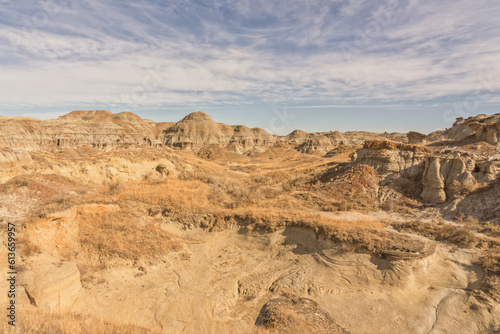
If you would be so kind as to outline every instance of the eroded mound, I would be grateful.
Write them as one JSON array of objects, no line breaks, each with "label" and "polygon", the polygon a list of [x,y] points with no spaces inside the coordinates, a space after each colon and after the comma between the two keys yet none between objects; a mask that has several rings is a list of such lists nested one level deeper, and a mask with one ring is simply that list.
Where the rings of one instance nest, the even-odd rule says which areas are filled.
[{"label": "eroded mound", "polygon": [[350,332],[337,325],[328,313],[324,310],[314,301],[308,298],[277,298],[269,301],[263,306],[256,321],[256,325],[268,330],[277,331],[280,333],[310,333],[325,334],[329,333],[350,334]]}]

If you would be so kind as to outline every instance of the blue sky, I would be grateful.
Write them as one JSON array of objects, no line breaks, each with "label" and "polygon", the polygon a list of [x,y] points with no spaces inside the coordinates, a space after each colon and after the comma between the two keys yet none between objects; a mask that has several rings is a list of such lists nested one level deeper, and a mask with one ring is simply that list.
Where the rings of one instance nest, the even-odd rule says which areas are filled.
[{"label": "blue sky", "polygon": [[203,110],[221,122],[259,126],[276,133],[286,133],[297,128],[311,131],[342,130],[406,131],[413,130],[428,132],[450,126],[456,117],[500,112],[500,2],[495,0],[389,0],[385,1],[351,0],[241,0],[187,1],[138,0],[127,2],[115,0],[0,0],[0,115],[25,115],[44,119],[53,118],[75,109],[106,109],[114,112],[129,111],[156,121],[177,121],[189,112]]}]

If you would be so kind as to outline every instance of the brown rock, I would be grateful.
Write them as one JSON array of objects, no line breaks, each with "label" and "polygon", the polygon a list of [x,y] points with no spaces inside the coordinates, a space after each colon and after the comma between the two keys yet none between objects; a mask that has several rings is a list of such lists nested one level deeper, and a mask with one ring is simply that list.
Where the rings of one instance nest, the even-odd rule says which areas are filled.
[{"label": "brown rock", "polygon": [[277,298],[269,301],[263,306],[256,321],[256,325],[266,329],[277,330],[281,333],[341,333],[348,334],[350,332],[337,325],[330,315],[325,311],[314,301],[307,298]]},{"label": "brown rock", "polygon": [[420,164],[424,159],[426,154],[430,152],[426,147],[408,144],[385,141],[372,140],[365,143],[362,149],[358,150],[355,155],[352,156],[354,163],[370,165],[375,168],[378,172],[383,173],[399,172],[413,167]]},{"label": "brown rock", "polygon": [[411,131],[407,134],[408,140],[408,142],[411,144],[422,144],[426,143],[427,139],[427,136],[424,134],[417,132]]},{"label": "brown rock", "polygon": [[422,199],[427,202],[435,204],[454,198],[458,195],[466,193],[474,188],[477,182],[472,173],[475,165],[473,161],[467,158],[461,157],[443,157],[431,156],[426,158],[425,163],[425,168],[422,181],[423,185]]}]

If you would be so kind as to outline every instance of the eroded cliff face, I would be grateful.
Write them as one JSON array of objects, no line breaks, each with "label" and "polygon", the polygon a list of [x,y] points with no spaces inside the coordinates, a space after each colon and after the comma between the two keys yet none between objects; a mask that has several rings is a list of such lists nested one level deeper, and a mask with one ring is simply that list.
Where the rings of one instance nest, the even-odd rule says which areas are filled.
[{"label": "eroded cliff face", "polygon": [[431,151],[425,147],[416,145],[398,143],[387,141],[372,140],[365,143],[362,149],[358,150],[352,157],[353,162],[356,164],[364,164],[372,166],[380,173],[393,173],[408,170],[422,163],[426,157]]},{"label": "eroded cliff face", "polygon": [[319,135],[321,136],[316,136],[305,140],[302,144],[297,147],[297,150],[302,153],[312,154],[311,153],[325,154],[332,149],[338,146],[338,143],[332,142],[327,136]]},{"label": "eroded cliff face", "polygon": [[204,146],[216,144],[230,148],[234,151],[240,153],[244,153],[256,147],[264,147],[272,145],[276,142],[276,136],[268,134],[265,130],[258,128],[251,129],[243,125],[233,126],[215,122],[210,116],[202,112],[196,112],[190,114],[170,128],[164,130],[162,140],[164,144],[171,147],[184,149],[187,148],[197,151]]},{"label": "eroded cliff face", "polygon": [[466,119],[462,118],[458,118],[451,128],[443,132],[437,134],[433,138],[433,140],[453,140],[458,141],[470,138],[480,141],[484,141],[492,145],[498,145],[500,136],[500,114],[493,115],[481,115],[470,117]]},{"label": "eroded cliff face", "polygon": [[483,154],[477,154],[473,151],[469,152],[461,150],[448,150],[444,153],[433,151],[431,147],[387,141],[374,140],[365,142],[364,146],[351,155],[351,160],[354,165],[361,164],[372,166],[378,173],[387,176],[383,184],[388,184],[404,173],[406,177],[419,179],[423,187],[421,198],[425,203],[438,204],[468,194],[479,186],[483,186],[499,178],[500,174],[500,162],[496,156],[492,156],[485,159]]},{"label": "eroded cliff face", "polygon": [[[202,112],[193,112],[177,123],[158,123],[143,119],[129,112],[115,114],[102,110],[74,111],[55,120],[42,121],[31,118],[15,117],[0,117],[0,162],[13,164],[20,168],[33,167],[32,153],[69,149],[79,150],[89,148],[106,152],[117,149],[128,149],[149,148],[162,150],[177,149],[190,149],[197,153],[215,145],[226,151],[245,155],[268,150],[278,144],[287,145],[301,153],[324,155],[335,150],[353,147],[359,143],[364,143],[362,148],[352,155],[352,163],[370,165],[381,174],[406,173],[412,176],[421,176],[423,188],[421,198],[426,202],[436,204],[455,198],[480,184],[491,182],[498,178],[500,166],[499,154],[490,154],[498,143],[498,129],[500,125],[500,115],[471,117],[467,119],[458,119],[450,129],[428,136],[414,132],[407,133],[407,139],[402,134],[394,133],[377,134],[366,132],[353,132],[341,133],[337,131],[318,133],[309,133],[297,130],[286,136],[272,135],[259,128],[251,129],[243,125],[233,126],[215,122],[210,116]],[[473,148],[468,148],[464,158],[460,147],[437,147],[432,144],[438,140],[461,140],[473,138],[487,148],[489,153],[475,153]],[[55,163],[50,168],[69,175],[80,173],[92,174],[91,167],[79,166],[76,172]],[[108,166],[95,175],[108,174],[113,180],[125,167],[121,166]],[[410,144],[386,139],[407,140]]]},{"label": "eroded cliff face", "polygon": [[455,158],[448,158],[433,156],[426,158],[422,183],[424,188],[422,194],[423,200],[432,203],[440,203],[473,189],[478,182],[472,174],[476,165],[472,159],[459,157]]},{"label": "eroded cliff face", "polygon": [[131,113],[127,112],[116,114],[101,110],[92,111],[75,111],[56,120],[50,120],[44,121],[31,118],[17,117],[0,117],[0,147],[4,148],[23,149],[31,151],[54,150],[60,148],[81,148],[86,146],[104,150],[162,145],[157,139],[158,131],[154,122],[144,120]]}]

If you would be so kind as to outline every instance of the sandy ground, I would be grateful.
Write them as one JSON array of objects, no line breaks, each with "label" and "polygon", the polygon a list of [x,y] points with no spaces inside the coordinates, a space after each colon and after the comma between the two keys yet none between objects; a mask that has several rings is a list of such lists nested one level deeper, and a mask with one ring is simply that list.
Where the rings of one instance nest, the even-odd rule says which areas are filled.
[{"label": "sandy ground", "polygon": [[389,261],[367,254],[344,253],[330,242],[316,237],[310,230],[295,227],[267,234],[245,233],[235,230],[208,232],[200,229],[184,230],[178,224],[168,223],[164,228],[183,237],[189,249],[171,255],[160,265],[123,266],[102,271],[100,283],[81,289],[71,309],[77,311],[94,313],[109,319],[131,322],[165,333],[245,333],[253,327],[258,314],[265,302],[284,293],[291,293],[317,301],[340,325],[355,333],[480,333],[500,318],[500,307],[489,299],[474,297],[474,290],[479,288],[484,272],[472,263],[472,252],[440,245],[434,254],[424,259]]}]

